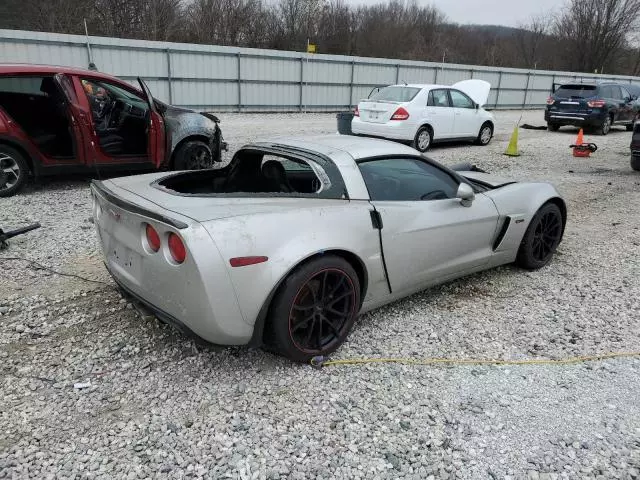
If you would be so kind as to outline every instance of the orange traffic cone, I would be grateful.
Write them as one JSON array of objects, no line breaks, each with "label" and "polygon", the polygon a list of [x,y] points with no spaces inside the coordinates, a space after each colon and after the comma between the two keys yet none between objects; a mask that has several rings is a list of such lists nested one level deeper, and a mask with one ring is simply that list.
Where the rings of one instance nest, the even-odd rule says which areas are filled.
[{"label": "orange traffic cone", "polygon": [[570,146],[573,150],[573,157],[589,157],[591,153],[597,151],[597,146],[592,143],[584,144],[583,130],[582,127],[579,131],[575,144]]}]

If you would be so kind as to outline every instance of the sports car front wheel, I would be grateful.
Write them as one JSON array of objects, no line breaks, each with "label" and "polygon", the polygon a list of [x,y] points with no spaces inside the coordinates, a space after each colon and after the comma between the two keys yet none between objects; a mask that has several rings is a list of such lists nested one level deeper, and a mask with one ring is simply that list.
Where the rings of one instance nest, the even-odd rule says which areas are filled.
[{"label": "sports car front wheel", "polygon": [[547,203],[535,214],[523,238],[517,257],[516,263],[521,267],[532,270],[541,268],[550,262],[561,240],[563,228],[563,219],[562,214],[558,206],[552,203]]},{"label": "sports car front wheel", "polygon": [[306,362],[317,356],[330,354],[344,342],[350,331],[360,308],[360,282],[355,270],[346,260],[338,256],[329,255],[315,258],[297,268],[284,282],[275,298],[270,311],[266,341],[267,348],[296,362]]}]

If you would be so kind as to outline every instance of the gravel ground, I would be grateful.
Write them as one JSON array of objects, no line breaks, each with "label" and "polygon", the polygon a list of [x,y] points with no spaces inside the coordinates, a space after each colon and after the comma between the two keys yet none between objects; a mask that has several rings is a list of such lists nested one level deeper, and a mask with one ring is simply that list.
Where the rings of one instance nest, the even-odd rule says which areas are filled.
[{"label": "gravel ground", "polygon": [[[5,228],[39,220],[44,228],[17,239],[0,256],[0,478],[312,478],[529,479],[640,478],[640,359],[620,359],[571,365],[485,366],[412,366],[393,364],[326,367],[323,371],[290,363],[256,349],[200,347],[152,318],[141,318],[115,291],[103,268],[90,217],[88,179],[72,178],[30,187],[19,196],[0,200],[0,224]],[[520,158],[502,156],[519,112],[497,112],[498,132],[489,147],[459,145],[434,148],[430,155],[446,164],[470,160],[486,170],[523,180],[552,180],[569,201],[569,221],[565,239],[554,261],[541,271],[528,273],[509,266],[429,290],[364,316],[334,359],[378,356],[531,359],[553,359],[607,352],[640,351],[639,174],[630,170],[628,152],[630,134],[618,128],[606,137],[590,137],[600,148],[591,159],[574,159],[569,152],[577,131],[520,131]],[[335,133],[335,115],[228,115],[222,115],[224,132],[233,149],[261,135]],[[37,269],[9,257],[26,257],[61,271],[105,283],[91,283]],[[526,112],[522,122],[542,124],[542,112]]]}]

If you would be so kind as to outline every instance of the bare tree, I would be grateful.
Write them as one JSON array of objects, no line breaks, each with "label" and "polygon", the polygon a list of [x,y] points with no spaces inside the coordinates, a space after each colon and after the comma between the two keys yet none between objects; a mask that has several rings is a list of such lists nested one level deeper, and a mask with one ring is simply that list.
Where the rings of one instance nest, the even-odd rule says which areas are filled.
[{"label": "bare tree", "polygon": [[514,38],[518,54],[524,66],[530,68],[535,64],[540,64],[541,60],[542,48],[544,42],[548,37],[550,23],[550,19],[545,15],[533,16],[528,24],[520,25],[514,34]]},{"label": "bare tree", "polygon": [[187,27],[191,41],[225,45],[252,46],[263,46],[267,38],[267,30],[270,19],[270,14],[260,0],[196,0],[187,7]]},{"label": "bare tree", "polygon": [[570,4],[556,19],[553,26],[553,32],[565,48],[562,54],[563,62],[569,69],[590,72],[604,69],[608,71],[616,64],[627,43],[627,37],[637,29],[640,16],[640,0],[571,0]]},{"label": "bare tree", "polygon": [[279,0],[278,6],[285,36],[293,50],[300,50],[306,43],[307,39],[313,39],[317,37],[318,33],[317,27],[322,13],[322,8],[324,4],[324,0]]},{"label": "bare tree", "polygon": [[143,11],[144,20],[141,26],[140,36],[144,39],[165,41],[176,40],[180,40],[184,38],[182,30],[184,23],[183,12],[181,0],[144,0],[140,3],[140,7]]},{"label": "bare tree", "polygon": [[69,33],[83,33],[83,18],[89,15],[91,6],[82,0],[52,0],[45,2],[37,0],[24,0],[20,1],[10,0],[2,6],[5,10],[0,17],[4,20],[12,20],[8,28],[18,28],[41,31],[47,31]]}]

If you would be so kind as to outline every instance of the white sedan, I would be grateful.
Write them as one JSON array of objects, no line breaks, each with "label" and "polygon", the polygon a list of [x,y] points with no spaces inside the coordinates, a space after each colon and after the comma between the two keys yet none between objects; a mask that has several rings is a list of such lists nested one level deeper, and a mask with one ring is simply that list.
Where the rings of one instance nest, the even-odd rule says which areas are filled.
[{"label": "white sedan", "polygon": [[481,145],[487,145],[493,136],[495,123],[493,115],[482,108],[487,102],[491,85],[487,82],[480,80],[466,80],[450,86],[408,84],[410,85],[392,85],[383,88],[367,99],[360,102],[356,108],[352,124],[352,132],[357,135],[363,135],[412,142],[414,147],[421,152],[427,151],[435,142],[472,140]]}]

